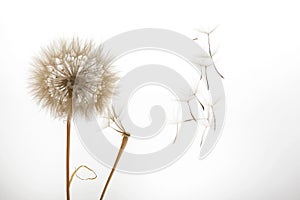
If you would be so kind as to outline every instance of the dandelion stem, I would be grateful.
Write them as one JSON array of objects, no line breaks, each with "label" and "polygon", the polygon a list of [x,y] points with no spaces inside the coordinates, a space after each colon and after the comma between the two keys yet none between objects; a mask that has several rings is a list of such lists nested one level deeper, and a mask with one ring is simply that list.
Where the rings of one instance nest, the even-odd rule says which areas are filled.
[{"label": "dandelion stem", "polygon": [[127,144],[128,140],[128,135],[124,134],[123,133],[123,137],[122,141],[117,157],[115,161],[112,169],[109,176],[107,181],[106,182],[105,186],[101,195],[100,200],[103,200],[106,191],[111,179],[118,164],[124,150]]},{"label": "dandelion stem", "polygon": [[67,200],[70,200],[70,181],[69,183],[70,175],[70,170],[69,172],[70,166],[70,135],[71,121],[71,117],[69,114],[67,121],[67,134],[66,151],[66,194]]}]

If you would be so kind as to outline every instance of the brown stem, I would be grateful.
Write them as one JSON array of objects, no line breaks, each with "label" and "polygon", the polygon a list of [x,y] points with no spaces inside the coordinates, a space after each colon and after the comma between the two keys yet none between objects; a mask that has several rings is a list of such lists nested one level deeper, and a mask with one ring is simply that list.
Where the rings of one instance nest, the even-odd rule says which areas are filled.
[{"label": "brown stem", "polygon": [[100,200],[103,200],[106,191],[111,179],[118,164],[124,150],[127,144],[128,140],[128,136],[124,134],[123,137],[122,141],[117,157],[115,161],[112,169],[109,176],[107,181],[106,182],[105,186],[101,195]]},{"label": "brown stem", "polygon": [[66,151],[66,194],[67,200],[70,200],[70,181],[69,183],[70,176],[69,178],[70,172],[69,170],[70,166],[69,168],[70,162],[70,132],[71,122],[71,118],[72,117],[68,116],[67,123],[67,134]]}]

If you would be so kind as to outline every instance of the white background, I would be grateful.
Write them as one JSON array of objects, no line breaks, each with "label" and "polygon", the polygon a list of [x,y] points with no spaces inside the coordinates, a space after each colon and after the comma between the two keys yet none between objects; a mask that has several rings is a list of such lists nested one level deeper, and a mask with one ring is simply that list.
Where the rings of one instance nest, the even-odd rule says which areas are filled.
[{"label": "white background", "polygon": [[[54,119],[44,112],[40,111],[28,93],[27,84],[31,58],[39,52],[40,47],[59,37],[71,37],[75,35],[100,42],[122,32],[139,28],[163,28],[173,30],[192,38],[198,36],[194,28],[220,26],[213,36],[213,47],[220,46],[215,59],[218,67],[225,77],[224,84],[227,101],[227,110],[226,121],[222,137],[212,154],[204,160],[198,161],[197,154],[199,147],[197,141],[185,157],[171,167],[156,174],[137,176],[116,173],[105,199],[139,199],[148,200],[183,199],[196,200],[200,199],[211,200],[280,200],[284,199],[293,200],[300,200],[300,134],[298,126],[300,103],[300,89],[298,84],[300,68],[300,49],[299,6],[296,1],[262,1],[257,0],[247,1],[163,1],[159,0],[145,1],[57,1],[12,1],[0,2],[0,85],[1,89],[0,120],[0,200],[29,200],[64,199],[64,175],[65,123]],[[109,171],[93,160],[80,144],[75,131],[72,131],[72,168],[82,164],[87,164],[96,170],[99,177],[95,182],[81,182],[76,179],[72,186],[72,199],[98,199],[100,191]]]}]

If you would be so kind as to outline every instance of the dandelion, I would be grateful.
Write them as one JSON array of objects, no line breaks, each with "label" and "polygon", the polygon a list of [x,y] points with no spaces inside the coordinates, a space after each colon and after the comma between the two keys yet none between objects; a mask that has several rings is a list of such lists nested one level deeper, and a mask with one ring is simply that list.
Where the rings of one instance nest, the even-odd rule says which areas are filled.
[{"label": "dandelion", "polygon": [[92,41],[81,41],[76,37],[69,41],[61,39],[61,40],[52,42],[49,46],[41,49],[41,54],[34,59],[33,68],[30,80],[30,84],[31,92],[40,106],[50,111],[51,115],[55,118],[66,119],[67,123],[66,166],[66,192],[67,200],[70,200],[70,174],[69,170],[70,152],[70,134],[71,120],[73,116],[78,115],[88,117],[95,113],[103,113],[114,92],[114,87],[117,80],[117,77],[111,66],[112,62],[112,58],[102,50],[104,46],[96,47]]}]

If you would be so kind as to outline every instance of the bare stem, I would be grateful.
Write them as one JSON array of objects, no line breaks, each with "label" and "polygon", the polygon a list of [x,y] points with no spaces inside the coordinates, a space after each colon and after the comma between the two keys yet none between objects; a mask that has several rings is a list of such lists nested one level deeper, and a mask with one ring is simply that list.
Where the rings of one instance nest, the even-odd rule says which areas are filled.
[{"label": "bare stem", "polygon": [[112,169],[109,176],[107,181],[106,182],[105,186],[101,195],[100,200],[103,200],[105,195],[105,193],[112,177],[117,166],[124,150],[127,144],[128,140],[128,135],[124,134],[123,133],[123,137],[122,141],[117,157],[115,161]]},{"label": "bare stem", "polygon": [[69,180],[70,172],[69,170],[70,166],[69,168],[70,162],[70,134],[71,122],[71,118],[72,117],[68,116],[67,123],[67,137],[66,141],[67,139],[66,146],[66,194],[67,200],[70,200],[70,185]]}]

